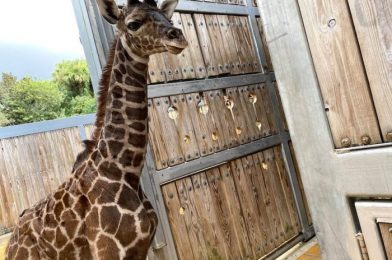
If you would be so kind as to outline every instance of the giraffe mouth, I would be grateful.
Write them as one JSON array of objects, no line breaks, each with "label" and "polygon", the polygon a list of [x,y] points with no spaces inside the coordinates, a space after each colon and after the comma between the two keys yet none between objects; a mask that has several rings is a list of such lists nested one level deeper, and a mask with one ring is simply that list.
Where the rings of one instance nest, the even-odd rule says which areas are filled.
[{"label": "giraffe mouth", "polygon": [[167,48],[168,52],[169,52],[173,54],[178,54],[182,52],[184,48],[180,48],[175,46],[171,46],[167,45]]}]

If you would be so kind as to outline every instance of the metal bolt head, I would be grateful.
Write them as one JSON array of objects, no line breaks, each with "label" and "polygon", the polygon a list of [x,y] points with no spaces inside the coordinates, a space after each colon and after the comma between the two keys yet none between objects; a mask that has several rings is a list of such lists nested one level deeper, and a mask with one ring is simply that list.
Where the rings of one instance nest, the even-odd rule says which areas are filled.
[{"label": "metal bolt head", "polygon": [[349,147],[351,146],[351,142],[350,138],[346,137],[341,140],[341,145],[344,147]]},{"label": "metal bolt head", "polygon": [[367,135],[365,135],[361,137],[361,141],[363,145],[369,145],[371,142],[371,138]]},{"label": "metal bolt head", "polygon": [[389,142],[391,142],[392,140],[392,130],[390,131],[386,134],[386,140]]}]

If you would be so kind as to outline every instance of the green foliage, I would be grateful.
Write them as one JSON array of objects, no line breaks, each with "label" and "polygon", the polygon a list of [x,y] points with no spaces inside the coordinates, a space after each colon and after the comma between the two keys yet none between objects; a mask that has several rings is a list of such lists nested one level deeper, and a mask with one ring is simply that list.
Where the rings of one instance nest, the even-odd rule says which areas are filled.
[{"label": "green foliage", "polygon": [[85,95],[83,96],[77,96],[71,100],[69,108],[71,108],[70,109],[66,115],[67,116],[75,115],[80,114],[87,114],[95,112],[96,108],[96,100],[93,96]]},{"label": "green foliage", "polygon": [[60,90],[57,85],[50,81],[35,81],[30,78],[24,78],[16,83],[5,96],[3,100],[4,104],[4,108],[3,111],[6,112],[8,120],[13,124],[17,124],[52,119],[60,117],[63,115],[62,110],[62,104],[64,99],[64,95]]},{"label": "green foliage", "polygon": [[86,62],[83,60],[75,60],[71,61],[64,61],[56,65],[52,80],[47,81],[37,80],[27,77],[19,80],[10,73],[2,73],[2,77],[0,83],[0,126],[33,122],[80,114],[93,113],[96,108],[96,102],[93,95],[91,82]]},{"label": "green foliage", "polygon": [[87,64],[84,60],[79,59],[75,60],[62,61],[56,65],[55,70],[52,75],[54,80],[67,94],[70,98],[80,95],[92,94],[92,87],[89,73],[88,69]]}]

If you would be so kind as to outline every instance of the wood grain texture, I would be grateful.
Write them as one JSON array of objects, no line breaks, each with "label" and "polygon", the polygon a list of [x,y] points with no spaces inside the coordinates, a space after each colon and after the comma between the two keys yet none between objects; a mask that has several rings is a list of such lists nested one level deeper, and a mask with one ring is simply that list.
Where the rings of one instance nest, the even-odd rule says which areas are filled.
[{"label": "wood grain texture", "polygon": [[0,226],[5,227],[12,227],[17,219],[19,214],[25,209],[33,205],[58,187],[61,183],[65,181],[71,173],[72,167],[77,154],[82,150],[82,144],[79,135],[79,129],[76,127],[48,132],[0,140],[1,151],[0,156],[0,209],[2,213],[0,215]]},{"label": "wood grain texture", "polygon": [[390,223],[379,223],[378,226],[379,224],[380,231],[384,246],[387,255],[387,259],[389,260],[392,259],[392,232],[389,230],[392,228],[392,224]]},{"label": "wood grain texture", "polygon": [[162,192],[166,207],[168,218],[171,225],[171,230],[176,243],[177,254],[179,259],[186,260],[191,259],[189,260],[195,259],[193,253],[191,244],[192,242],[189,238],[185,221],[184,216],[180,214],[181,203],[178,195],[175,183],[170,183],[162,186]]},{"label": "wood grain texture", "polygon": [[321,4],[317,2],[309,0],[298,0],[299,3],[313,59],[321,90],[335,145],[338,148],[351,145],[361,145],[363,136],[369,136],[372,144],[381,142],[377,121],[370,94],[368,85],[353,26],[350,19],[350,13],[346,2],[338,0],[323,0]]},{"label": "wood grain texture", "polygon": [[160,54],[155,54],[150,56],[148,67],[148,71],[150,83],[161,83],[166,81],[165,66],[164,57],[163,59],[163,54],[159,53]]},{"label": "wood grain texture", "polygon": [[388,0],[380,0],[376,1],[364,0],[349,0],[349,5],[363,59],[369,82],[372,95],[378,118],[384,141],[392,141],[392,139],[388,140],[387,136],[388,132],[392,132],[392,41],[392,2]]},{"label": "wood grain texture", "polygon": [[258,121],[261,123],[261,127],[259,135],[260,137],[264,137],[270,134],[271,134],[271,130],[268,117],[266,111],[264,103],[263,96],[261,95],[261,91],[258,91],[258,86],[256,85],[252,85],[247,88],[248,95],[255,95],[257,99],[257,100],[254,106],[255,107],[255,111],[254,112],[254,108],[251,113],[253,115],[254,113],[255,122]]},{"label": "wood grain texture", "polygon": [[263,46],[264,54],[266,59],[267,67],[268,71],[273,71],[273,67],[271,57],[270,52],[268,48],[267,42],[263,27],[263,22],[261,18],[262,17],[258,17],[257,19],[256,17],[259,32],[261,37]]}]

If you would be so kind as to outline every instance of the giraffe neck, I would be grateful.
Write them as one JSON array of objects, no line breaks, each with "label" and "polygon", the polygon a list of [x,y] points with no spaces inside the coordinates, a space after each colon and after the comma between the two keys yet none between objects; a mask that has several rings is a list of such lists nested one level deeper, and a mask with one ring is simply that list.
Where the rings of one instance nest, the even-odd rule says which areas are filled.
[{"label": "giraffe neck", "polygon": [[101,175],[108,175],[107,177],[113,179],[123,179],[136,189],[139,183],[139,179],[143,165],[146,150],[148,129],[147,110],[147,75],[148,57],[142,57],[133,47],[127,47],[126,39],[119,38],[115,41],[116,46],[112,68],[110,82],[107,95],[102,132],[98,141],[97,149],[101,155],[96,164]]}]

